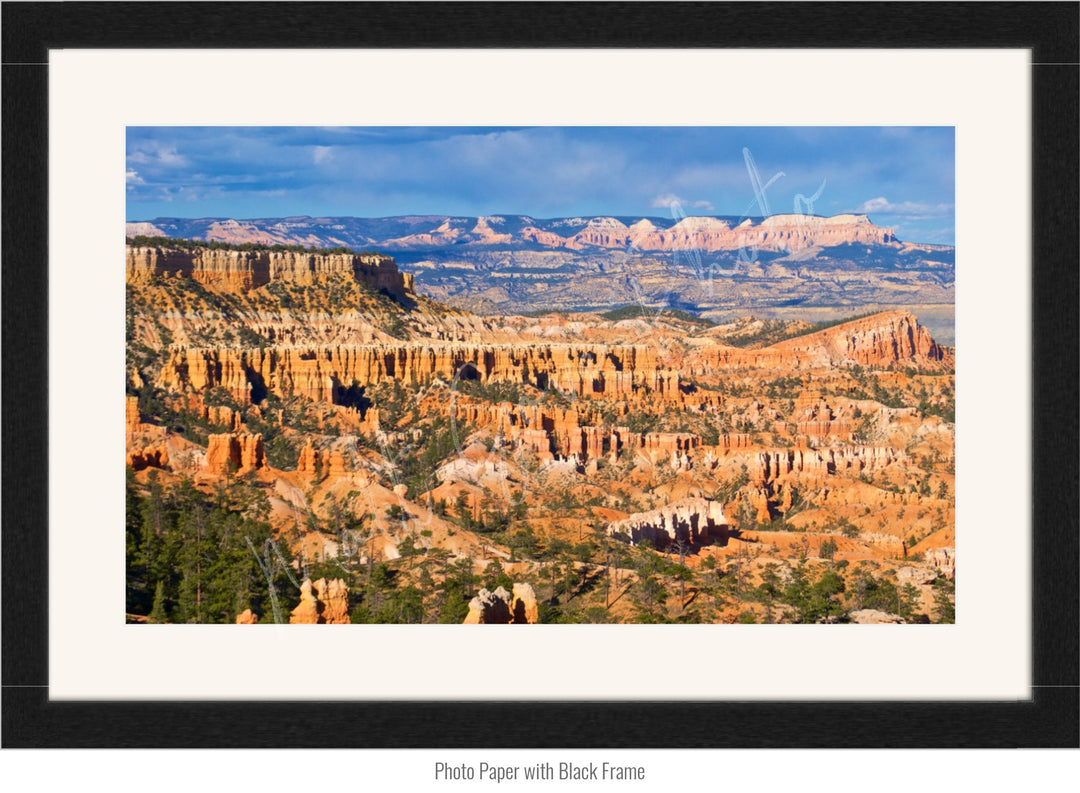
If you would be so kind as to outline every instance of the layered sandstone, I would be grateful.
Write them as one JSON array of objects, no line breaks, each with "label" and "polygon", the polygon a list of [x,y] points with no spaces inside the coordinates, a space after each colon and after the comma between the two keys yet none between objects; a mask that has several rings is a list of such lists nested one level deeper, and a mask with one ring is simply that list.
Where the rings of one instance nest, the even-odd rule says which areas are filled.
[{"label": "layered sandstone", "polygon": [[514,583],[512,589],[512,612],[516,623],[536,624],[539,620],[538,603],[533,588],[527,583]]},{"label": "layered sandstone", "polygon": [[771,251],[793,252],[816,247],[828,247],[846,244],[895,245],[897,241],[893,230],[876,226],[866,215],[848,215],[821,217],[805,215],[773,215],[755,224],[751,218],[735,225],[726,220],[709,217],[685,217],[668,229],[660,229],[646,220],[627,226],[615,218],[601,217],[590,219],[585,228],[568,238],[533,226],[528,226],[520,232],[524,239],[546,246],[578,250],[588,247],[616,248],[621,249],[632,246],[642,251],[727,251],[749,248]]},{"label": "layered sandstone", "polygon": [[127,396],[125,404],[125,428],[127,440],[130,441],[134,434],[138,432],[140,428],[141,421],[138,403],[138,397],[132,396]]},{"label": "layered sandstone", "polygon": [[816,440],[832,437],[850,439],[854,428],[852,419],[842,418],[828,401],[819,394],[807,394],[794,401],[794,416],[797,420],[796,427],[797,434]]},{"label": "layered sandstone", "polygon": [[463,624],[535,624],[538,620],[538,606],[534,591],[528,583],[514,583],[512,594],[500,586],[493,592],[482,588],[478,595],[470,601],[469,610]]},{"label": "layered sandstone", "polygon": [[328,582],[323,577],[313,583],[310,579],[306,579],[301,586],[301,601],[290,614],[290,624],[350,624],[348,604],[348,586],[340,579],[334,579]]},{"label": "layered sandstone", "polygon": [[266,467],[262,434],[233,433],[213,434],[209,435],[205,464],[206,471],[213,475],[223,475],[231,473],[245,473]]},{"label": "layered sandstone", "polygon": [[163,426],[142,423],[138,403],[138,398],[134,396],[127,396],[125,402],[126,465],[138,471],[148,468],[164,469],[169,467],[170,456],[167,432]]},{"label": "layered sandstone", "polygon": [[955,578],[955,573],[956,555],[955,548],[949,547],[942,547],[928,550],[925,553],[925,561],[935,570],[945,577],[951,579]]},{"label": "layered sandstone", "polygon": [[137,471],[152,468],[165,469],[169,466],[170,457],[166,442],[144,444],[137,448],[129,448],[126,453],[126,465]]},{"label": "layered sandstone", "polygon": [[751,510],[754,514],[754,521],[758,524],[764,524],[768,523],[773,519],[768,492],[763,488],[746,488],[740,496],[750,505]]},{"label": "layered sandstone", "polygon": [[825,478],[840,475],[856,479],[860,474],[876,472],[904,458],[904,452],[888,447],[855,446],[818,449],[806,449],[800,448],[765,451],[752,455],[749,460],[749,469],[751,480],[758,483],[769,483],[792,475],[801,479],[822,482]]},{"label": "layered sandstone", "polygon": [[[502,442],[510,443],[537,456],[541,461],[572,460],[582,463],[606,458],[614,460],[626,452],[635,458],[640,452],[654,463],[675,455],[685,459],[693,456],[700,445],[700,437],[691,433],[663,432],[634,432],[624,426],[606,427],[599,415],[583,406],[575,410],[539,405],[524,405],[512,403],[480,403],[470,402],[454,403],[454,415],[458,422],[490,431]],[[721,449],[742,448],[749,444],[749,435],[721,436]]]},{"label": "layered sandstone", "polygon": [[948,361],[951,357],[934,340],[913,315],[905,311],[891,311],[876,314],[814,333],[780,342],[769,347],[751,350],[722,345],[706,347],[687,360],[686,365],[689,375],[707,374],[713,370],[744,367],[784,369],[803,369],[858,365],[883,368],[895,362],[932,365]]},{"label": "layered sandstone", "polygon": [[392,257],[375,254],[323,254],[265,250],[243,251],[201,248],[128,247],[126,251],[126,280],[135,283],[145,282],[156,276],[178,275],[188,277],[204,285],[226,291],[244,291],[276,281],[310,285],[326,275],[341,275],[350,277],[375,289],[402,296],[413,291],[413,276],[399,271]]},{"label": "layered sandstone", "polygon": [[315,401],[336,403],[346,398],[352,388],[396,380],[411,384],[426,384],[437,378],[449,383],[460,376],[488,383],[520,383],[579,397],[619,398],[633,394],[636,388],[649,388],[653,393],[678,392],[678,376],[659,360],[655,349],[649,345],[503,344],[434,343],[425,343],[307,347],[279,347],[263,349],[175,348],[168,351],[157,385],[170,390],[203,390],[220,385],[241,402],[250,402],[253,385],[282,397],[292,394],[305,396]]},{"label": "layered sandstone", "polygon": [[606,534],[624,542],[635,544],[646,539],[658,548],[664,548],[675,542],[682,542],[688,545],[702,545],[713,539],[722,540],[727,538],[729,525],[720,503],[701,498],[689,498],[674,502],[656,510],[633,514],[624,519],[610,523],[605,530]]},{"label": "layered sandstone", "polygon": [[937,571],[913,567],[901,567],[896,571],[898,583],[902,586],[907,584],[911,584],[915,586],[924,586],[932,584],[938,576]]},{"label": "layered sandstone", "polygon": [[[156,384],[171,391],[199,391],[220,386],[242,403],[250,403],[254,394],[297,395],[323,402],[342,404],[352,399],[356,388],[396,380],[413,385],[471,377],[483,383],[517,383],[561,392],[566,396],[673,403],[687,410],[710,411],[723,408],[722,395],[681,384],[680,371],[652,345],[556,344],[431,342],[391,344],[274,346],[262,349],[209,348],[176,346],[168,350]],[[713,375],[715,371],[735,367],[780,368],[812,368],[859,363],[878,366],[901,362],[932,364],[944,360],[945,353],[909,313],[891,311],[761,350],[746,350],[720,345],[706,346],[679,362],[691,375]],[[826,404],[801,415],[801,433],[812,437],[851,436],[851,421],[837,419]],[[588,447],[598,448],[598,439],[555,430],[556,446],[551,453],[588,458]],[[775,411],[765,417],[759,408],[737,418],[748,423],[777,420]]]},{"label": "layered sandstone", "polygon": [[358,471],[353,458],[354,444],[350,449],[349,442],[343,441],[335,448],[320,450],[316,449],[310,438],[300,452],[297,467],[299,473],[313,476],[318,475],[323,478],[334,480],[355,475]]},{"label": "layered sandstone", "polygon": [[781,342],[772,347],[778,351],[830,365],[855,364],[874,366],[904,361],[943,361],[945,353],[913,315],[905,311],[881,313],[801,337]]}]

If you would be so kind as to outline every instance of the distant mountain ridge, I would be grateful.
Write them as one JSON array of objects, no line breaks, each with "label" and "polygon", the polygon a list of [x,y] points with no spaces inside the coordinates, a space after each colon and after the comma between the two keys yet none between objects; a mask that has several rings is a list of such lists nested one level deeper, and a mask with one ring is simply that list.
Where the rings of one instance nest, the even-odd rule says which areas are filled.
[{"label": "distant mountain ridge", "polygon": [[643,252],[730,251],[751,247],[765,252],[790,253],[843,245],[866,245],[931,252],[952,250],[949,246],[915,245],[898,241],[892,229],[876,226],[866,215],[847,214],[830,217],[803,215],[775,215],[758,220],[724,216],[690,216],[679,219],[658,217],[596,216],[539,219],[524,215],[462,216],[424,215],[377,218],[303,216],[280,218],[235,219],[229,218],[161,218],[126,223],[126,236],[158,236],[238,243],[282,244],[324,247],[346,246],[355,250],[372,249],[391,253],[460,250],[555,250],[578,251],[626,250]]},{"label": "distant mountain ridge", "polygon": [[126,224],[127,237],[168,237],[227,243],[349,249],[393,256],[401,270],[414,276],[417,292],[437,301],[480,314],[506,314],[545,311],[605,310],[630,304],[683,310],[719,321],[747,315],[796,317],[813,321],[864,312],[868,307],[946,305],[954,303],[955,251],[949,246],[902,242],[891,229],[877,226],[865,215],[846,214],[830,217],[778,214],[761,220],[719,216],[685,218],[593,216],[540,219],[522,215],[457,216],[423,215],[376,218],[302,216],[240,220],[225,218],[163,218]]}]

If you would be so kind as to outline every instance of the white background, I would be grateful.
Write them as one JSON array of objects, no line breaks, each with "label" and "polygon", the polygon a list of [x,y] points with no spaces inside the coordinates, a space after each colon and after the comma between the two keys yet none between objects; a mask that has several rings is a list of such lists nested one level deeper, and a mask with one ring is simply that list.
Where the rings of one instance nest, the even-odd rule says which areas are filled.
[{"label": "white background", "polygon": [[[1027,698],[1029,691],[1029,388],[1028,65],[1027,52],[604,52],[247,53],[53,52],[50,66],[51,382],[50,410],[50,684],[53,697],[333,696],[438,697],[500,696],[761,697]],[[136,627],[123,625],[123,454],[123,290],[121,224],[124,219],[124,126],[129,125],[572,124],[650,125],[955,125],[957,135],[958,625],[949,627],[543,627],[506,634],[439,628]],[[908,790],[913,779],[931,779],[960,760],[925,754],[847,753],[826,758],[803,752],[585,753],[580,759],[655,762],[656,774],[640,790],[667,790],[696,781],[717,789],[747,783],[834,790],[843,779],[826,771],[854,766],[876,790]],[[446,789],[423,781],[440,752],[304,753],[279,757],[234,753],[228,760],[242,777],[299,785],[328,772],[336,782]],[[140,752],[137,765],[163,790],[188,790],[214,777],[195,759]],[[1032,778],[1017,755],[968,754],[962,762],[968,784],[1016,787]],[[117,764],[132,781],[132,757],[106,753],[79,756],[80,787],[115,787]],[[296,673],[302,658],[320,658],[353,669],[349,685]],[[41,774],[44,756],[8,752],[16,772]],[[637,674],[656,666],[709,670],[699,677]],[[1063,753],[1039,753],[1045,773],[1071,762]],[[565,753],[517,754],[517,763],[565,759]],[[72,753],[52,753],[53,769],[73,760]],[[603,91],[568,90],[573,85],[603,85]],[[658,736],[658,745],[677,745],[679,736]],[[494,671],[510,663],[514,676]]]}]

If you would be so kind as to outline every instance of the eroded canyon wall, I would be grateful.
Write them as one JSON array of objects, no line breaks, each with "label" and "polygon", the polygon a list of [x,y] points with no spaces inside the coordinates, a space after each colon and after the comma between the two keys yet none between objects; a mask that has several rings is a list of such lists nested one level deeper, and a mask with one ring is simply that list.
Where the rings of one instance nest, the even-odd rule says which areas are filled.
[{"label": "eroded canyon wall", "polygon": [[189,277],[198,283],[224,291],[244,291],[277,281],[304,284],[315,283],[320,276],[339,275],[350,277],[375,289],[402,296],[413,291],[413,275],[399,272],[393,257],[376,254],[323,254],[286,251],[242,251],[204,248],[168,248],[127,246],[125,267],[127,280],[134,283],[146,282],[156,276],[179,275]]}]

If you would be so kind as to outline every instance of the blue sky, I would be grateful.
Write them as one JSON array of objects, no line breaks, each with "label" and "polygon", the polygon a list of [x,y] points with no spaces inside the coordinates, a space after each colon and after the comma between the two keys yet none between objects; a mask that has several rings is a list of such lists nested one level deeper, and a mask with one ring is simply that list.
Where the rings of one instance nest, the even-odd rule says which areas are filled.
[{"label": "blue sky", "polygon": [[901,240],[952,244],[954,240],[954,135],[952,127],[535,127],[531,128],[401,127],[129,127],[127,131],[127,219],[218,217],[352,216],[525,214],[540,218],[585,215],[672,216],[672,201],[687,215],[729,215],[758,217],[801,210],[824,216],[853,211],[868,214],[876,224],[894,227]]}]

